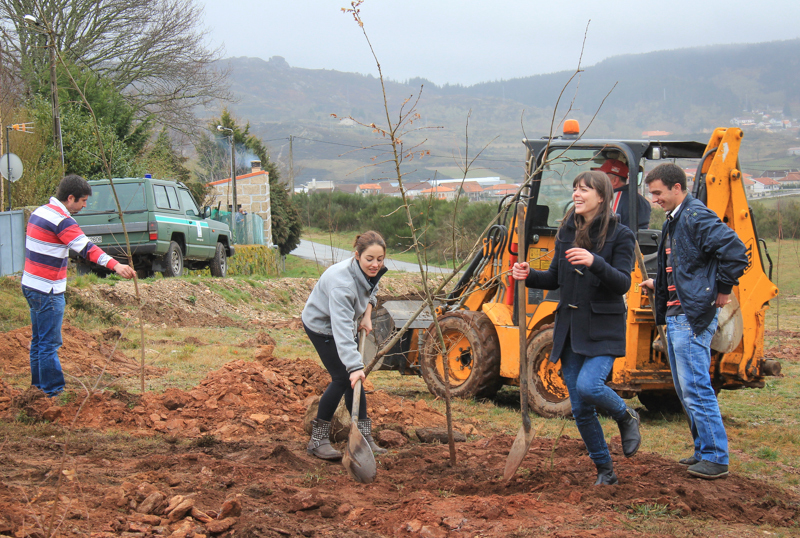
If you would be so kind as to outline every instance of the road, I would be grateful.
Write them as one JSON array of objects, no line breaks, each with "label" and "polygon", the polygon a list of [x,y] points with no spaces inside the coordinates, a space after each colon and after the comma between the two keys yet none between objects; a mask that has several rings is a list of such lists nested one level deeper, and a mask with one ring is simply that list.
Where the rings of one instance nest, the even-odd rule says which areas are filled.
[{"label": "road", "polygon": [[[305,240],[301,240],[300,245],[293,250],[291,254],[304,259],[315,261],[322,265],[328,266],[343,260],[353,255],[353,251],[338,248]],[[390,271],[419,272],[419,268],[417,264],[404,262],[387,258],[384,263]],[[449,274],[452,270],[437,267],[427,266],[426,269],[430,274]]]}]

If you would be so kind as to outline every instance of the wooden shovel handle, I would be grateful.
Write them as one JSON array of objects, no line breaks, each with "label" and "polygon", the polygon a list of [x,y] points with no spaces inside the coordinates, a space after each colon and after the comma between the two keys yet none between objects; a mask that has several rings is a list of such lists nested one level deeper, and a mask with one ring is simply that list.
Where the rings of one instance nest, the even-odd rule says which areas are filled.
[{"label": "wooden shovel handle", "polygon": [[[525,432],[529,432],[531,427],[528,405],[527,336],[526,332],[527,324],[527,317],[525,280],[515,281],[519,339],[519,355],[520,403],[523,425]],[[518,263],[526,262],[527,257],[524,220],[525,214],[523,204],[518,202],[516,219],[518,242]]]},{"label": "wooden shovel handle", "polygon": [[[360,399],[361,395],[362,381],[359,379],[356,383],[353,389],[354,390],[353,397],[353,406],[352,408],[351,419],[357,422],[360,408]],[[364,356],[365,343],[367,332],[363,329],[359,331],[359,341],[358,348],[362,358],[362,362],[363,364]]]},{"label": "wooden shovel handle", "polygon": [[[639,266],[643,281],[648,280],[649,278],[644,259],[637,239],[635,242],[635,251],[637,262]],[[651,309],[655,320],[656,313],[655,312],[655,303],[654,292],[649,288],[645,288],[650,304]],[[658,334],[665,346],[667,345],[667,341],[665,335],[663,326],[656,324]]]}]

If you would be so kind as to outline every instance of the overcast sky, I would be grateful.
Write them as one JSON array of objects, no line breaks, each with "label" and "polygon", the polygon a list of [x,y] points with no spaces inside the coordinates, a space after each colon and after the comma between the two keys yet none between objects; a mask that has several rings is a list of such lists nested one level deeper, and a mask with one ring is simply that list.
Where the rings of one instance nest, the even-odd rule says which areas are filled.
[{"label": "overcast sky", "polygon": [[[588,66],[615,55],[716,44],[769,41],[800,38],[800,0],[729,0],[715,3],[707,0],[633,1],[574,0],[570,2],[531,0],[499,0],[479,2],[465,0],[365,0],[360,9],[366,30],[383,69],[384,76],[400,81],[419,76],[438,84],[468,84],[573,69],[577,65],[587,24],[589,25],[582,65]],[[350,3],[342,0],[196,0],[205,7],[205,22],[212,44],[224,46],[226,56],[283,57],[294,67],[378,74],[363,33],[350,16],[340,11]]]}]

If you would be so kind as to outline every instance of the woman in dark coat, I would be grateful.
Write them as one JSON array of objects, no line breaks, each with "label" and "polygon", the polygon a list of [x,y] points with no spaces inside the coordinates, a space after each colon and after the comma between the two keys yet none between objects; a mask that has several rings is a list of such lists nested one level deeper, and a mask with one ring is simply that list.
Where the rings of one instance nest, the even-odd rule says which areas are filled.
[{"label": "woman in dark coat", "polygon": [[578,175],[573,182],[573,206],[563,220],[556,237],[555,257],[547,271],[531,271],[527,261],[513,265],[512,272],[515,279],[524,279],[528,287],[550,290],[561,288],[560,302],[557,306],[551,362],[561,361],[561,373],[570,395],[573,417],[598,472],[596,485],[612,485],[618,482],[610,455],[596,411],[598,407],[616,420],[620,429],[624,455],[631,458],[640,446],[639,417],[605,382],[616,357],[625,356],[626,332],[626,307],[623,297],[630,287],[635,237],[631,230],[618,222],[609,205],[614,190],[605,172],[587,171]]}]

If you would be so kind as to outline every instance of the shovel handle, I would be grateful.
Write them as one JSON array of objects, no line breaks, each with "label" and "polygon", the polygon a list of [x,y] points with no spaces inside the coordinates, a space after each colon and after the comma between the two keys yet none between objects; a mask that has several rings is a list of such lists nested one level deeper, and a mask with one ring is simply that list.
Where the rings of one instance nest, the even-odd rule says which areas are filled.
[{"label": "shovel handle", "polygon": [[[649,278],[644,259],[637,239],[635,242],[635,253],[642,277],[643,281],[648,280]],[[645,287],[647,296],[649,300],[651,309],[655,318],[655,299],[653,290]],[[663,326],[656,324],[657,332],[666,347],[667,342],[663,327]]]},{"label": "shovel handle", "polygon": [[[520,403],[523,426],[526,433],[530,432],[531,424],[528,407],[528,379],[527,356],[527,317],[525,280],[515,281],[519,340],[519,355]],[[527,261],[527,248],[525,238],[525,211],[523,205],[520,201],[517,206],[517,213],[516,217],[518,244],[518,263]]]},{"label": "shovel handle", "polygon": [[[361,379],[358,379],[353,389],[353,405],[351,415],[351,420],[358,420],[360,405],[360,401],[362,385]],[[362,364],[364,359],[364,354],[366,335],[366,330],[359,330],[359,341],[358,348],[362,358]]]}]

